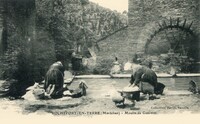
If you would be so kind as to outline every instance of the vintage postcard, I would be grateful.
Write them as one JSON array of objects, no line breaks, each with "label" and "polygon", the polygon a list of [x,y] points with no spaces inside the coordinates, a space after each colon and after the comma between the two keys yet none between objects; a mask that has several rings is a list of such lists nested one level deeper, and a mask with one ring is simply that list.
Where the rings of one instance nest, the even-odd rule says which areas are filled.
[{"label": "vintage postcard", "polygon": [[[100,122],[108,117],[114,117],[116,121],[126,118],[130,117],[135,121],[144,117],[152,116],[155,120],[162,115],[167,116],[181,118],[184,120],[183,115],[194,117],[200,113],[200,7],[200,0],[0,0],[0,105],[0,115],[9,117],[26,116],[61,118],[99,118]],[[150,120],[146,117],[146,121]]]}]

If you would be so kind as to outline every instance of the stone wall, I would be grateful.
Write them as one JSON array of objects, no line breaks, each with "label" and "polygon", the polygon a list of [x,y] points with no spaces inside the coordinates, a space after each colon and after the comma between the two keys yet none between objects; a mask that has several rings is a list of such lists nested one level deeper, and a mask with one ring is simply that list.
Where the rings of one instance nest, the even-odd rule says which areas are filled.
[{"label": "stone wall", "polygon": [[114,62],[115,57],[118,57],[120,63],[123,63],[128,61],[128,58],[130,61],[132,57],[135,52],[134,45],[129,39],[128,34],[128,28],[124,28],[126,29],[123,29],[104,40],[98,43],[100,49],[101,50],[97,51],[96,50],[97,56],[98,61],[102,59],[112,59]]},{"label": "stone wall", "polygon": [[[109,57],[118,56],[124,61],[126,59],[131,58],[133,54],[138,53],[143,53],[145,50],[145,45],[147,44],[148,40],[152,40],[156,36],[161,38],[160,35],[155,34],[162,30],[159,24],[163,27],[166,27],[170,25],[170,17],[173,26],[177,24],[177,20],[178,18],[181,31],[185,20],[187,21],[184,26],[184,30],[187,30],[190,26],[189,30],[193,32],[196,36],[200,36],[200,4],[199,0],[143,0],[129,0],[128,25],[128,29],[123,30],[108,38],[100,42],[99,45],[101,49],[97,54],[99,58],[103,57],[105,58]],[[165,20],[166,24],[163,23]]]},{"label": "stone wall", "polygon": [[129,19],[129,37],[132,42],[137,44],[135,48],[133,49],[137,49],[137,52],[144,52],[144,47],[148,40],[148,39],[152,39],[151,36],[157,31],[161,28],[158,23],[162,24],[160,25],[166,25],[162,23],[164,20],[168,26],[170,22],[170,17],[172,21],[172,25],[176,25],[176,22],[179,17],[179,21],[180,19],[179,25],[183,25],[186,18],[187,22],[185,26],[186,29],[190,26],[191,22],[193,22],[191,27],[190,29],[194,32],[196,36],[199,36],[200,32],[200,1],[198,0],[129,0],[129,11],[128,15]]},{"label": "stone wall", "polygon": [[200,0],[129,0],[128,21],[128,28],[117,33],[98,43],[101,51],[97,51],[97,63],[103,59],[114,59],[116,55],[118,57],[121,64],[125,63],[128,59],[131,60],[134,54],[141,54],[145,53],[145,55],[152,53],[159,55],[168,52],[170,48],[175,46],[179,42],[190,48],[189,55],[197,61],[200,61],[200,42],[199,38],[200,34]]}]

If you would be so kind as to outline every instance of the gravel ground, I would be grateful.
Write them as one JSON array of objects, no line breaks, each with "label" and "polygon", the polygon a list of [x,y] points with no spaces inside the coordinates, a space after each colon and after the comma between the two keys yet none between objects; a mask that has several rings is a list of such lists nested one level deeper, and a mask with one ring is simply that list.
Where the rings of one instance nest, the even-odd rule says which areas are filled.
[{"label": "gravel ground", "polygon": [[[11,112],[21,114],[39,114],[43,115],[45,114],[49,114],[57,116],[87,116],[110,115],[124,115],[147,114],[162,114],[185,113],[200,113],[200,96],[197,94],[192,94],[185,90],[171,90],[170,86],[167,86],[162,96],[158,96],[158,99],[151,100],[147,100],[145,95],[141,95],[141,100],[135,103],[134,108],[131,101],[125,99],[125,108],[120,108],[115,106],[114,102],[112,102],[112,95],[117,89],[121,89],[128,84],[126,80],[122,80],[100,79],[96,80],[92,79],[86,79],[87,84],[88,86],[87,95],[83,97],[79,98],[75,98],[65,97],[61,99],[53,100],[34,100],[30,101],[25,99],[11,101],[7,99],[0,99],[1,106],[0,108],[0,112]],[[78,81],[76,80],[69,88],[73,89],[78,86]]]}]

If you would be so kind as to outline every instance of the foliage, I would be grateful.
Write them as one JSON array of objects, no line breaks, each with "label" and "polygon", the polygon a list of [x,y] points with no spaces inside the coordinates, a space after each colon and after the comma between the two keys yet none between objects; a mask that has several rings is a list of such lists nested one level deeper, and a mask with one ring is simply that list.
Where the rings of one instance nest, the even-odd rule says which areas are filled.
[{"label": "foliage", "polygon": [[43,0],[41,1],[37,0],[36,5],[37,3],[37,18],[40,19],[36,22],[40,24],[40,20],[51,36],[53,41],[55,44],[55,52],[56,60],[62,61],[67,69],[70,61],[71,55],[72,52],[77,50],[77,46],[79,43],[82,47],[82,51],[79,53],[84,57],[86,57],[85,52],[86,48],[94,46],[95,41],[103,37],[126,25],[123,21],[126,16],[120,14],[104,8],[96,4],[88,2],[88,0],[74,0],[76,1],[68,0],[55,0],[51,1],[49,0],[45,1]]},{"label": "foliage", "polygon": [[94,74],[109,74],[112,67],[113,60],[111,59],[102,59],[101,62],[100,60],[98,64],[97,62],[97,64],[93,71]]},{"label": "foliage", "polygon": [[[120,20],[122,16],[118,13],[104,8],[96,4],[88,2],[88,0],[32,0],[28,2],[19,2],[16,0],[7,2],[6,21],[6,25],[7,37],[6,39],[7,47],[6,51],[4,55],[1,59],[1,69],[4,74],[4,79],[9,78],[17,78],[17,80],[42,80],[45,73],[50,65],[54,62],[58,60],[62,61],[67,69],[71,57],[71,53],[76,50],[77,44],[84,46],[84,51],[88,47],[92,47],[94,42],[98,39],[114,31],[119,27],[124,25],[121,20]],[[31,40],[29,43],[28,39],[31,35]],[[36,37],[32,36],[35,31]],[[23,78],[22,74],[26,74],[25,75],[24,79]],[[112,23],[108,24],[110,19]]]},{"label": "foliage", "polygon": [[[11,1],[6,1],[7,6],[5,7],[6,15],[4,18],[6,22],[5,30],[8,36],[4,39],[7,44],[7,48],[3,56],[2,55],[1,63],[3,66],[3,79],[7,79],[8,80],[13,79],[16,81],[9,83],[9,88],[11,88],[9,93],[15,97],[23,95],[24,92],[26,88],[27,87],[33,84],[34,80],[34,75],[32,69],[33,67],[34,69],[34,59],[35,59],[32,55],[31,51],[32,47],[31,42],[35,41],[34,40],[34,38],[33,31],[35,22],[34,17],[33,11],[31,9],[35,8],[34,7],[33,1],[28,2],[26,1],[18,1],[15,0]],[[12,90],[13,87],[16,90]]]}]

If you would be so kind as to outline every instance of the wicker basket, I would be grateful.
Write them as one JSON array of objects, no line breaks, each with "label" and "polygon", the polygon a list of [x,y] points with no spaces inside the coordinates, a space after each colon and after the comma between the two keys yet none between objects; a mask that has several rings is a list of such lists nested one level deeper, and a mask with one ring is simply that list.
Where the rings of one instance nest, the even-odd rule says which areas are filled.
[{"label": "wicker basket", "polygon": [[126,88],[122,91],[122,95],[125,99],[126,98],[130,100],[134,100],[139,101],[140,99],[140,92],[139,87],[135,86],[136,87],[130,87]]},{"label": "wicker basket", "polygon": [[130,100],[134,100],[139,101],[140,99],[140,91],[136,91],[132,92],[123,92],[122,96],[125,98],[129,99]]}]

